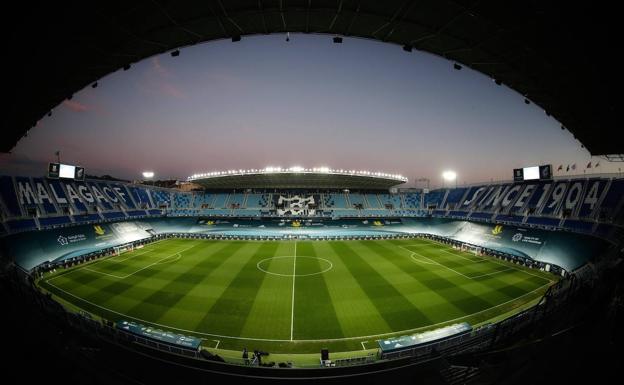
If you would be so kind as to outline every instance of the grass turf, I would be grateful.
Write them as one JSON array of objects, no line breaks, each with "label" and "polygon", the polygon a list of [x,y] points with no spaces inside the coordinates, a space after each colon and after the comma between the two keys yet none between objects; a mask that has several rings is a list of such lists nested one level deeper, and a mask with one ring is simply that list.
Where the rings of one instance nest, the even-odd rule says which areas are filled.
[{"label": "grass turf", "polygon": [[230,350],[260,349],[276,353],[318,353],[322,346],[334,351],[350,351],[374,348],[378,339],[441,327],[445,325],[465,321],[475,325],[513,311],[539,298],[555,278],[550,274],[528,269],[495,259],[462,252],[427,239],[346,241],[225,241],[170,239],[148,245],[137,250],[54,273],[39,281],[40,286],[73,305],[110,320],[126,319],[202,338],[204,346]]}]

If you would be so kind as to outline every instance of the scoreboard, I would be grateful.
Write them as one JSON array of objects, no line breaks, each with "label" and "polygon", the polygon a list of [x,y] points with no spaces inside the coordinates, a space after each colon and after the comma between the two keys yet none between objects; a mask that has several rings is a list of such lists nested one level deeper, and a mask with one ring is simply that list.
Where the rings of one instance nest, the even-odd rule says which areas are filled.
[{"label": "scoreboard", "polygon": [[552,169],[551,165],[542,165],[540,166],[536,166],[514,169],[514,181],[542,180],[548,180],[552,179]]},{"label": "scoreboard", "polygon": [[84,167],[77,166],[58,163],[49,163],[47,177],[55,179],[62,178],[66,179],[83,180],[85,179],[85,172]]}]

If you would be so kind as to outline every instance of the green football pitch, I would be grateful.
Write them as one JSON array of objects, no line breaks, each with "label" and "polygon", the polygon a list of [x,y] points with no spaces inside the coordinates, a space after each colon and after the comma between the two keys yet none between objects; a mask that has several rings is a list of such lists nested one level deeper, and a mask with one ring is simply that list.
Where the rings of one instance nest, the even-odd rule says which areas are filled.
[{"label": "green football pitch", "polygon": [[464,321],[475,325],[501,318],[535,302],[557,278],[552,275],[499,260],[460,251],[428,239],[414,238],[395,240],[297,241],[244,241],[169,239],[150,244],[134,251],[57,271],[40,280],[39,285],[67,304],[112,321],[128,320],[203,339],[203,346],[228,350],[239,350],[244,347],[284,353],[318,353],[321,346],[335,351],[353,351],[374,348],[378,339],[433,329]]}]

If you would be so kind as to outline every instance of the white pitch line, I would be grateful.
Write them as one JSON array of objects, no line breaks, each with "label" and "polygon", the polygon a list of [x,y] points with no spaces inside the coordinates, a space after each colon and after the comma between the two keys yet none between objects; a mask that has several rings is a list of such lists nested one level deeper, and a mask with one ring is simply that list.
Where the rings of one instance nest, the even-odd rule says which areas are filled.
[{"label": "white pitch line", "polygon": [[417,260],[419,259],[414,258],[414,252],[407,248],[402,246],[397,246],[409,252],[410,253],[410,257],[413,261],[417,263],[421,263],[433,265],[438,265],[438,263],[429,262],[425,261]]},{"label": "white pitch line", "polygon": [[[554,282],[554,281],[544,277],[532,273],[520,268],[513,266],[509,266],[506,264],[499,262],[494,258],[488,259],[484,257],[479,257],[483,259],[502,266],[509,267],[521,272],[546,280],[550,283]],[[444,245],[441,243],[426,239],[422,239],[424,240],[438,245]],[[465,257],[457,255],[457,254],[444,250],[442,250],[452,255],[466,259]]]},{"label": "white pitch line", "polygon": [[[86,264],[86,266],[79,268],[73,268],[68,271],[62,272],[50,278],[48,281],[50,281],[66,275],[80,270],[85,269],[89,266],[94,266],[103,262],[108,262],[111,258],[115,258],[117,256],[110,256],[108,257],[101,257],[94,261],[91,261]],[[167,238],[165,239],[157,240],[145,246],[146,248],[154,244],[166,241],[173,240]],[[150,251],[155,251],[155,249],[150,249]],[[94,271],[96,270],[91,270]]]},{"label": "white pitch line", "polygon": [[155,250],[156,249],[149,249],[140,253],[132,255],[132,252],[129,252],[130,255],[129,255],[124,258],[120,259],[115,259],[121,256],[120,255],[114,256],[108,259],[107,260],[111,262],[118,263],[125,261],[131,258],[137,257],[139,256]]},{"label": "white pitch line", "polygon": [[126,278],[123,276],[119,276],[112,274],[107,273],[92,269],[88,267],[85,267],[80,270],[85,270],[100,274],[108,276],[119,279],[121,279]]},{"label": "white pitch line", "polygon": [[294,311],[295,289],[296,269],[297,247],[297,242],[295,241],[294,259],[293,268],[293,273],[292,292],[291,313],[291,322],[290,338],[291,342],[293,340],[294,320]]},{"label": "white pitch line", "polygon": [[489,276],[513,270],[513,268],[509,267],[508,268],[490,273],[483,274],[471,277],[472,279],[479,278],[487,276]]},{"label": "white pitch line", "polygon": [[124,276],[118,276],[111,274],[92,269],[91,269],[86,266],[82,268],[78,269],[79,270],[83,269],[98,273],[116,278],[120,279],[124,279],[129,277],[152,266],[157,264],[169,258],[173,257],[177,255],[181,256],[181,253],[190,249],[198,245],[198,243],[191,246],[173,254],[167,256],[142,268]]},{"label": "white pitch line", "polygon": [[216,342],[216,347],[215,345],[214,349],[218,349],[218,347],[221,341],[219,340],[214,340],[212,341]]},{"label": "white pitch line", "polygon": [[365,350],[366,350],[365,343],[369,341],[361,341],[362,349]]},{"label": "white pitch line", "polygon": [[417,252],[409,250],[414,254],[417,255],[430,261],[434,264],[440,266],[449,270],[468,279],[472,279],[472,278],[451,268],[429,258]]},{"label": "white pitch line", "polygon": [[481,260],[479,261],[475,261],[471,259],[456,253],[456,252],[453,251],[453,252],[446,250],[443,248],[439,250],[442,251],[453,256],[458,257],[471,262],[474,263],[480,263],[488,261],[485,258],[477,257]]},{"label": "white pitch line", "polygon": [[[50,280],[45,281],[51,286],[63,292],[72,297],[96,307],[117,315],[130,319],[146,323],[147,324],[198,335],[223,338],[227,338],[239,340],[278,342],[291,342],[291,340],[282,339],[270,339],[222,335],[205,333],[176,327],[145,320],[112,310],[82,298],[59,287],[51,283]],[[520,296],[505,302],[477,312],[453,319],[417,328],[371,335],[328,339],[312,339],[292,340],[298,342],[326,342],[352,340],[367,338],[367,339],[386,336],[396,335],[434,328],[439,325],[450,323],[479,314],[517,300],[535,292],[550,284],[550,282]]]}]

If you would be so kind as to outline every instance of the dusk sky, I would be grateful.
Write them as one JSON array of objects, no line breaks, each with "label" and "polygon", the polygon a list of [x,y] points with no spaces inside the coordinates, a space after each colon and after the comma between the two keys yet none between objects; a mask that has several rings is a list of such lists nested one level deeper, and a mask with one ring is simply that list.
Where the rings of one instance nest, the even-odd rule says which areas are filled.
[{"label": "dusk sky", "polygon": [[[181,56],[160,55],[135,64],[127,71],[118,71],[100,80],[97,88],[88,87],[54,109],[51,117],[45,116],[16,147],[11,155],[0,155],[0,174],[44,175],[47,162],[55,160],[54,151],[61,150],[61,162],[85,166],[88,174],[107,174],[129,179],[139,179],[142,170],[153,170],[158,178],[184,179],[193,173],[232,169],[262,168],[266,166],[328,167],[400,173],[409,178],[430,178],[433,186],[441,184],[441,172],[446,169],[456,170],[459,183],[511,179],[513,168],[540,164],[565,165],[576,163],[576,174],[582,174],[588,162],[596,163],[567,130],[561,130],[559,123],[534,104],[526,105],[523,96],[504,86],[497,86],[490,78],[469,69],[453,70],[453,62],[422,52],[405,53],[399,46],[345,37],[343,44],[333,44],[330,36],[291,34],[287,43],[284,35],[245,37],[240,42],[218,41],[181,49]],[[618,171],[617,164],[600,161],[599,172]]]}]

